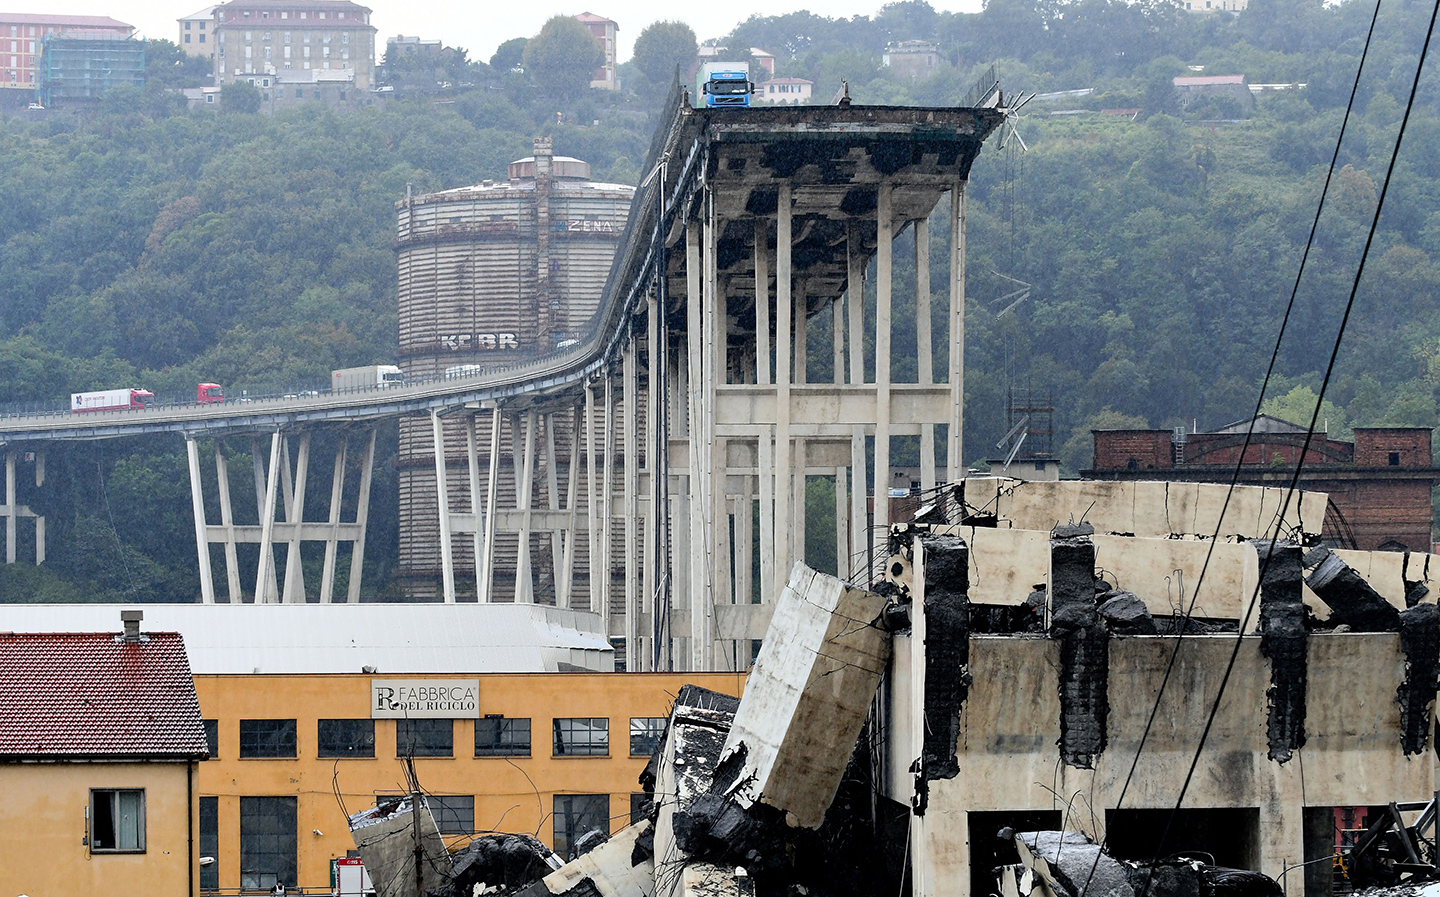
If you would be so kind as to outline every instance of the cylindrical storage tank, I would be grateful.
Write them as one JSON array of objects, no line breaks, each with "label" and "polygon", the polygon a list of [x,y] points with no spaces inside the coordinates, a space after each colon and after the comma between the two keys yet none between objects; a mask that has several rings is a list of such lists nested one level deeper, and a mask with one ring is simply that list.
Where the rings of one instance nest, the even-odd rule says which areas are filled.
[{"label": "cylindrical storage tank", "polygon": [[[515,362],[529,362],[583,339],[599,300],[630,209],[632,186],[591,182],[588,162],[550,153],[548,139],[536,139],[536,155],[509,163],[509,179],[405,198],[397,204],[399,363],[408,376],[465,375]],[[440,597],[439,534],[432,427],[428,417],[401,421],[399,455],[400,572],[409,595],[418,599]],[[452,511],[471,511],[465,425],[459,417],[444,421],[448,503]],[[566,410],[549,421],[563,435],[553,475],[537,460],[531,505],[547,506],[546,481],[557,474],[563,495],[572,417]],[[497,539],[494,600],[512,599],[517,543],[513,536]],[[474,594],[474,538],[467,534],[453,536],[457,592]],[[506,425],[501,438],[501,507],[514,507],[515,479],[511,426]],[[554,595],[538,572],[549,537],[537,540],[531,559],[536,599],[546,603]],[[476,437],[482,471],[489,470],[490,417],[479,415]]]}]

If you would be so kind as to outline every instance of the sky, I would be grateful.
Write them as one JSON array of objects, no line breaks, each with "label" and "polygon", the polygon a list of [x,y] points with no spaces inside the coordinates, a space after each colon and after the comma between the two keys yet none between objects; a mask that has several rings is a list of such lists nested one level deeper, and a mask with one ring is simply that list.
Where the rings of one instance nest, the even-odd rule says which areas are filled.
[{"label": "sky", "polygon": [[[875,14],[886,0],[824,0],[823,4],[798,0],[740,0],[728,3],[661,4],[644,0],[582,0],[591,6],[563,6],[546,2],[533,7],[526,3],[465,0],[410,0],[356,0],[372,9],[371,24],[377,28],[377,55],[383,52],[384,39],[399,34],[442,40],[446,45],[464,47],[472,60],[487,61],[500,43],[512,38],[533,36],[554,15],[590,12],[611,18],[619,24],[619,62],[630,59],[634,40],[645,26],[662,19],[679,19],[690,25],[701,41],[721,37],[753,14],[777,15],[808,8],[831,18]],[[62,0],[51,10],[65,14],[110,16],[137,27],[144,37],[177,40],[177,19],[205,8],[204,0],[178,0],[180,7],[161,0]],[[930,0],[936,10],[978,13],[982,0]],[[0,0],[7,12],[39,12],[37,0]]]}]

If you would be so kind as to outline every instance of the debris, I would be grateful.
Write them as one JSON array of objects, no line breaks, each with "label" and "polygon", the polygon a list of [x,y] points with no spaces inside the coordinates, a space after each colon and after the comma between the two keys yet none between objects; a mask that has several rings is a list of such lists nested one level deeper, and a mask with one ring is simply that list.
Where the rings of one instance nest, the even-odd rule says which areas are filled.
[{"label": "debris", "polygon": [[358,851],[373,882],[377,884],[376,897],[411,897],[415,892],[417,854],[415,828],[419,829],[421,873],[424,880],[441,887],[451,879],[452,863],[427,803],[422,798],[416,807],[409,795],[395,799],[383,801],[375,807],[349,816],[349,826]]},{"label": "debris", "polygon": [[454,857],[450,890],[456,897],[469,896],[478,885],[488,889],[498,888],[505,891],[521,888],[545,877],[562,865],[560,858],[535,837],[523,834],[492,834],[476,838]]},{"label": "debris", "polygon": [[1014,837],[1023,864],[1033,869],[1054,888],[1058,897],[1133,897],[1134,893],[1124,866],[1079,832],[1071,831],[1017,832]]},{"label": "debris", "polygon": [[762,802],[792,815],[797,826],[818,827],[831,803],[888,661],[891,635],[876,624],[886,606],[883,598],[797,563],[776,604],[769,633],[746,683],[746,694],[737,711],[725,745],[722,764],[739,764],[729,796],[745,809]]},{"label": "debris", "polygon": [[960,772],[955,750],[960,732],[961,712],[970,685],[969,656],[968,545],[959,536],[921,536],[924,561],[925,662],[922,773],[927,780],[953,778]]},{"label": "debris", "polygon": [[1099,615],[1104,621],[1108,630],[1114,635],[1157,635],[1158,629],[1150,612],[1142,600],[1132,592],[1121,590],[1111,590],[1102,593],[1096,597],[1099,607]]},{"label": "debris", "polygon": [[1332,609],[1332,620],[1349,626],[1351,630],[1369,632],[1391,632],[1399,630],[1399,611],[1374,590],[1357,572],[1332,552],[1326,551],[1322,558],[1318,549],[1306,554],[1306,561],[1318,557],[1313,569],[1305,581],[1312,591]]},{"label": "debris", "polygon": [[515,897],[629,897],[653,897],[655,890],[655,873],[653,855],[636,849],[648,837],[653,837],[653,824],[648,819],[630,825],[612,837],[607,837],[564,866],[516,893]]}]

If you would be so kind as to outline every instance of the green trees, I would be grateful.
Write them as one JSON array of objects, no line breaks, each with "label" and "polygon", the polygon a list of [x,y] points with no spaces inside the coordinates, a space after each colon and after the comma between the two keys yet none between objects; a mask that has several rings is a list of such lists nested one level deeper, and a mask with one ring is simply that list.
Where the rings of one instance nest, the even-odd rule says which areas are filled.
[{"label": "green trees", "polygon": [[255,113],[259,111],[261,106],[261,98],[259,90],[252,84],[245,81],[234,81],[223,85],[220,91],[219,102],[221,111],[233,113]]},{"label": "green trees", "polygon": [[651,24],[641,31],[635,42],[634,54],[636,66],[644,77],[651,93],[663,93],[678,73],[683,84],[689,69],[696,61],[697,45],[694,31],[682,22],[670,21],[660,21]]},{"label": "green trees", "polygon": [[526,43],[523,52],[523,62],[526,71],[537,85],[556,96],[573,98],[587,88],[595,70],[604,64],[604,53],[587,28],[573,17],[561,15],[553,17],[545,23],[540,32]]}]

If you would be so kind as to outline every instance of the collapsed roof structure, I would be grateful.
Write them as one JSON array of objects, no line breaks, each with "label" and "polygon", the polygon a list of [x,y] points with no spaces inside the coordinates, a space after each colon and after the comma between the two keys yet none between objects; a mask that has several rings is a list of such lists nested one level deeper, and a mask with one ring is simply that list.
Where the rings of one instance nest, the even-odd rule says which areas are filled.
[{"label": "collapsed roof structure", "polygon": [[[1317,549],[1326,497],[1267,488],[1155,483],[1033,482],[978,477],[946,487],[911,523],[892,526],[883,576],[862,589],[796,564],[740,701],[688,686],[677,698],[663,742],[641,781],[655,799],[651,816],[524,889],[477,879],[470,891],[583,897],[889,893],[967,897],[996,890],[996,868],[1050,851],[1103,844],[1104,856],[1156,865],[1172,853],[1205,854],[1211,867],[1263,872],[1243,883],[1303,876],[1325,894],[1335,842],[1333,810],[1434,794],[1434,764],[1428,753],[1440,651],[1440,624],[1428,556]],[[1053,897],[1139,894],[1122,876],[1074,879],[1046,878]],[[1144,891],[1163,897],[1210,877],[1147,877]]]}]

